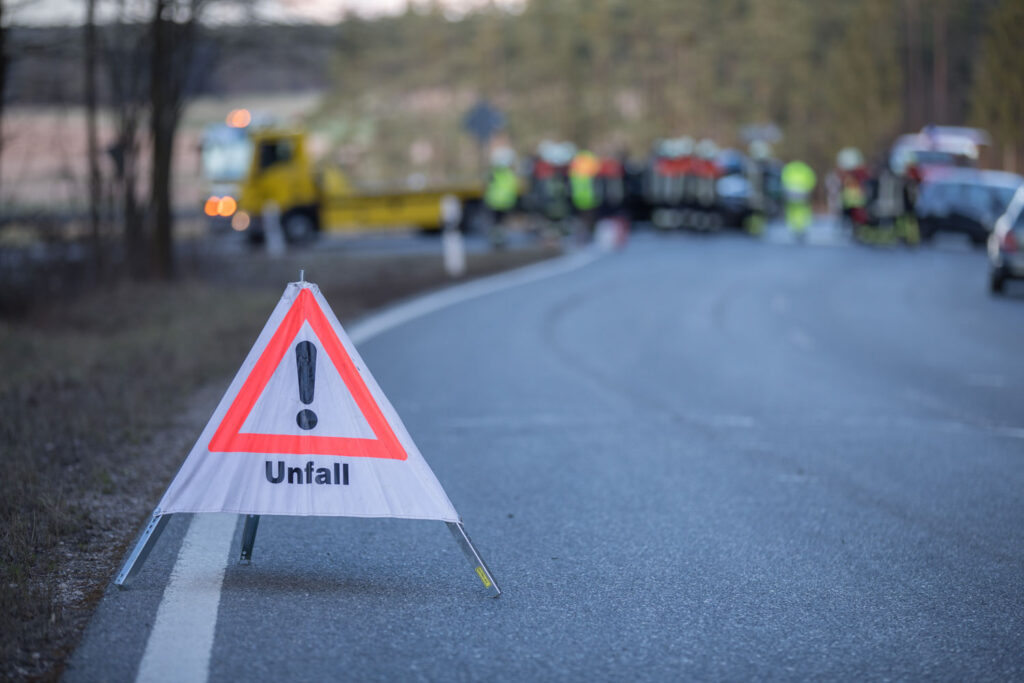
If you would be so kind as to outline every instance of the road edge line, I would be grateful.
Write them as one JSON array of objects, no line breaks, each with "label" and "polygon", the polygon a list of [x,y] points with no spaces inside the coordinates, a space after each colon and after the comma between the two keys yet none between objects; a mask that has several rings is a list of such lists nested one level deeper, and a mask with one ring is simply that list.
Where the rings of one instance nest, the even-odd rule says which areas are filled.
[{"label": "road edge line", "polygon": [[157,610],[135,680],[147,683],[181,681],[207,681],[223,580],[239,515],[227,513],[193,515]]}]

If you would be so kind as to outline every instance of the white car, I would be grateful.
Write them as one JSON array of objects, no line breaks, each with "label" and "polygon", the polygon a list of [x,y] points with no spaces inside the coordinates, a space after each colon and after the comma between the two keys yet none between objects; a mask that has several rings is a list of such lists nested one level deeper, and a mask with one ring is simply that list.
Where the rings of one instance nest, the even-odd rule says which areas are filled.
[{"label": "white car", "polygon": [[1024,186],[1015,193],[1006,210],[997,220],[988,240],[988,250],[990,265],[990,290],[994,293],[1001,293],[1007,279],[1024,279],[1024,205]]}]

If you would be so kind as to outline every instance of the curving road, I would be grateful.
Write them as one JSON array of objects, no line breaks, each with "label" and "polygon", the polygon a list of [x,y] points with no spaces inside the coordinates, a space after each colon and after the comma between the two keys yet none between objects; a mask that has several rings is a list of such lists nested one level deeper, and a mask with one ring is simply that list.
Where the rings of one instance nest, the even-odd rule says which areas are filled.
[{"label": "curving road", "polygon": [[982,253],[937,247],[913,251],[759,243],[726,234],[713,238],[641,235],[625,251],[563,274],[460,303],[386,331],[361,346],[362,354],[440,479],[506,594],[488,600],[443,524],[389,520],[263,518],[251,566],[237,566],[238,529],[230,527],[233,545],[213,548],[226,566],[218,593],[200,576],[195,587],[197,606],[213,597],[212,642],[175,641],[177,664],[145,650],[189,520],[175,519],[131,591],[109,591],[66,675],[68,680],[198,677],[213,680],[506,680],[844,678],[1020,679],[1024,674],[1024,287],[999,300],[987,295]]}]

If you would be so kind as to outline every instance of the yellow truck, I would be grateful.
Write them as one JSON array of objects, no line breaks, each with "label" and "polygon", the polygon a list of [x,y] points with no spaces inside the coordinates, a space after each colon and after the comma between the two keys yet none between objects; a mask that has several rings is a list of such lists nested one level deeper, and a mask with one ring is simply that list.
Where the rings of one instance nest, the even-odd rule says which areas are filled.
[{"label": "yellow truck", "polygon": [[410,227],[425,230],[439,230],[443,225],[441,206],[443,198],[448,195],[456,197],[462,204],[463,226],[475,215],[482,201],[483,189],[482,185],[457,185],[411,190],[360,192],[353,188],[341,171],[334,168],[315,169],[307,150],[306,133],[297,130],[265,129],[252,133],[252,156],[247,174],[239,184],[237,210],[230,218],[233,229],[246,232],[254,242],[263,239],[263,212],[270,205],[276,206],[282,231],[288,242],[303,242],[319,231],[359,231],[367,229]]}]

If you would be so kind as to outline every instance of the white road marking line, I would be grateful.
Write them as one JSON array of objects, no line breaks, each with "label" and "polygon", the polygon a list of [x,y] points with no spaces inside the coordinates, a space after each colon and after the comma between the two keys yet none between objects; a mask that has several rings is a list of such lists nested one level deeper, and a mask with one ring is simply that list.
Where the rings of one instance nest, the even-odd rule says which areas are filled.
[{"label": "white road marking line", "polygon": [[[207,680],[223,581],[238,517],[233,514],[195,514],[184,539],[154,621],[136,680],[145,683],[152,681],[203,682]],[[371,316],[346,330],[354,343],[360,345],[378,335],[418,318],[462,302],[570,272],[587,265],[603,255],[595,249],[587,249],[562,258],[543,262],[462,284],[414,299]]]},{"label": "white road marking line", "polygon": [[453,305],[503,290],[545,279],[580,268],[599,258],[601,254],[595,250],[585,250],[555,261],[547,261],[464,284],[419,297],[380,312],[346,330],[353,342],[358,345],[378,335],[412,320]]},{"label": "white road marking line", "polygon": [[237,525],[238,515],[227,513],[195,515],[186,534],[157,612],[136,679],[141,682],[204,681],[208,678],[210,658],[223,579],[233,536]]}]

